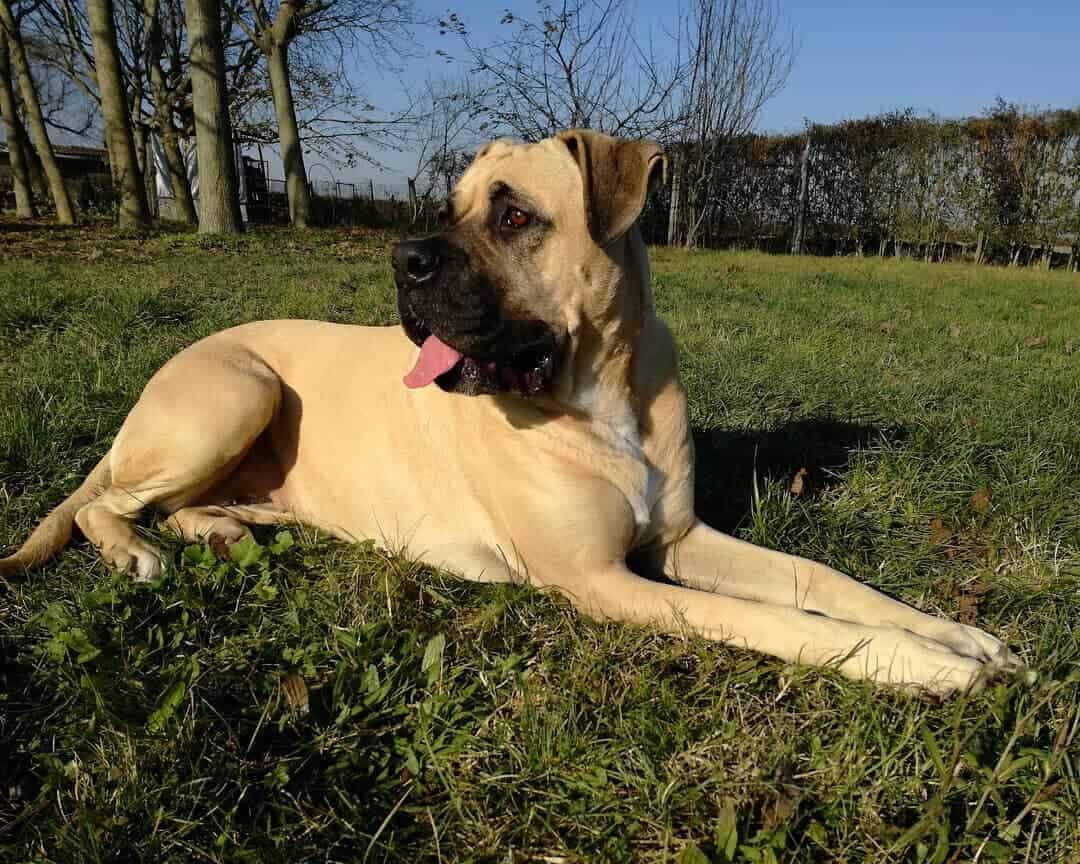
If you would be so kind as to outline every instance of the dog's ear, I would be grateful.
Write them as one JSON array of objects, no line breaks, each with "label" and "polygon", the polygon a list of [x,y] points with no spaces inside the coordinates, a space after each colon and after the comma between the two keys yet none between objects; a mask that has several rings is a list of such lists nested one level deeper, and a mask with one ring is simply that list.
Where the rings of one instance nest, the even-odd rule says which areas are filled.
[{"label": "dog's ear", "polygon": [[615,138],[589,130],[569,130],[556,135],[564,143],[577,163],[583,179],[585,212],[591,234],[598,245],[605,245],[619,238],[631,228],[642,212],[649,190],[657,181],[666,182],[667,164],[659,146],[651,141],[634,141]]}]

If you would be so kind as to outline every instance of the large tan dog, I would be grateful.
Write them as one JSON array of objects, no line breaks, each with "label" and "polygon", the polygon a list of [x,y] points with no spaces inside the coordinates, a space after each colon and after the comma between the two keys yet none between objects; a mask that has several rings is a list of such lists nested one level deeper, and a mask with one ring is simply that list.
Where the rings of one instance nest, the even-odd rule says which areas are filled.
[{"label": "large tan dog", "polygon": [[[69,540],[73,521],[111,564],[147,579],[161,571],[160,554],[133,531],[133,520],[148,506],[168,514],[168,524],[185,537],[227,544],[247,535],[248,525],[300,520],[347,539],[367,539],[478,581],[523,580],[557,589],[586,614],[698,633],[796,662],[833,665],[847,676],[949,693],[1021,664],[1000,641],[977,629],[920,613],[818,563],[755,547],[712,530],[695,518],[693,449],[672,336],[654,312],[646,250],[635,225],[663,159],[655,145],[574,130],[530,146],[497,141],[483,148],[454,191],[443,234],[399,244],[392,253],[403,327],[370,328],[305,321],[260,321],[216,334],[179,353],[152,378],[101,462],[74,494],[51,513],[16,554],[0,562],[0,573],[9,576],[47,560]],[[669,581],[653,581],[628,569],[627,556],[640,571]]]}]

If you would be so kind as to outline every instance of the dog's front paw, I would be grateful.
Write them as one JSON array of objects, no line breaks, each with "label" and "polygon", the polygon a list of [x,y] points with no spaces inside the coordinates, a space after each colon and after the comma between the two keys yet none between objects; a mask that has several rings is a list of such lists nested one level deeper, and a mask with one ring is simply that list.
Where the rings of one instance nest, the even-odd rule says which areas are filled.
[{"label": "dog's front paw", "polygon": [[1029,683],[1033,683],[1037,674],[1028,668],[1022,658],[1010,649],[1005,643],[988,633],[976,627],[945,620],[942,624],[941,630],[933,635],[934,639],[961,655],[977,660],[985,665],[987,674],[991,676],[1003,673],[1016,673]]}]

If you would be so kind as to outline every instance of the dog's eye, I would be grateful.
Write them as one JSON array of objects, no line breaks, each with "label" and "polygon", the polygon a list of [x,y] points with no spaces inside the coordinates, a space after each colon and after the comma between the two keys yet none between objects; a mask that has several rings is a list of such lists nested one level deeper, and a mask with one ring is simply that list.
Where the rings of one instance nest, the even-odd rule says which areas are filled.
[{"label": "dog's eye", "polygon": [[516,230],[521,229],[527,226],[531,223],[532,219],[531,215],[520,209],[515,207],[509,207],[505,212],[503,216],[502,222],[505,227]]}]

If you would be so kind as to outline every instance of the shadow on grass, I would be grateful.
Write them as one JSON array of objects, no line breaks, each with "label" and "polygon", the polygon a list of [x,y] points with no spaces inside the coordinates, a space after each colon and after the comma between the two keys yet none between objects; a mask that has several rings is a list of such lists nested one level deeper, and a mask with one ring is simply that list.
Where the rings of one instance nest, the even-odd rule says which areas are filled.
[{"label": "shadow on grass", "polygon": [[837,475],[847,467],[853,453],[880,439],[895,440],[905,437],[901,427],[885,427],[824,417],[813,417],[797,420],[769,430],[693,429],[696,454],[696,504],[698,515],[715,528],[730,533],[744,523],[752,513],[754,474],[762,484],[767,478],[790,484],[801,469],[806,469],[803,494],[814,494],[841,481]]}]

